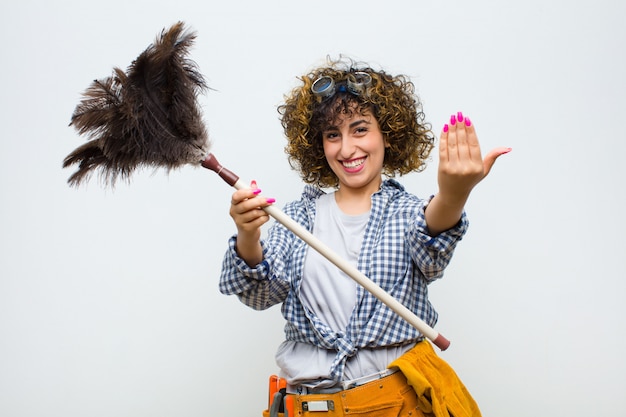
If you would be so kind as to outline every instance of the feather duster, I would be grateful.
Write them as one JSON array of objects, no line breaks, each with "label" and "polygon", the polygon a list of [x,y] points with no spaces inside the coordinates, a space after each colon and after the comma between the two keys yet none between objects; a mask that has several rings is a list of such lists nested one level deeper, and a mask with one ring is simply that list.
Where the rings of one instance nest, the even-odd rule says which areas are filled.
[{"label": "feather duster", "polygon": [[113,186],[119,178],[128,180],[133,172],[140,167],[164,168],[170,170],[186,164],[199,164],[207,157],[209,145],[208,136],[197,101],[197,95],[208,88],[195,63],[185,57],[195,38],[195,33],[186,31],[181,21],[164,31],[157,38],[128,68],[126,72],[114,67],[112,77],[94,81],[84,93],[81,101],[76,107],[70,123],[80,134],[89,136],[88,142],[77,148],[64,159],[63,168],[78,164],[78,170],[67,180],[70,185],[77,186],[88,179],[94,171],[99,170],[102,178],[106,184]]}]

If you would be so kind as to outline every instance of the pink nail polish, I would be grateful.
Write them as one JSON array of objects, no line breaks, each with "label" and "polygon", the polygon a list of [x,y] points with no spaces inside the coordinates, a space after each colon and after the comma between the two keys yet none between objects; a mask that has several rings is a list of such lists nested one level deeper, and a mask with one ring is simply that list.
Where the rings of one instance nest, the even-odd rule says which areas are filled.
[{"label": "pink nail polish", "polygon": [[463,122],[464,118],[462,112],[458,112],[457,115],[457,120],[459,123]]},{"label": "pink nail polish", "polygon": [[452,115],[450,119],[450,125],[453,126],[456,124],[456,116],[454,115]]},{"label": "pink nail polish", "polygon": [[445,124],[443,128],[443,132],[446,133],[448,132],[449,128],[448,124]]},{"label": "pink nail polish", "polygon": [[465,125],[469,127],[470,125],[471,127],[471,122],[469,118],[467,117],[465,117]]},{"label": "pink nail polish", "polygon": [[254,189],[253,190],[253,194],[257,195],[261,193],[262,190],[258,188]]},{"label": "pink nail polish", "polygon": [[251,188],[256,188],[257,186],[257,182],[254,180],[252,180],[251,183]]},{"label": "pink nail polish", "polygon": [[273,204],[276,200],[273,198],[267,198],[266,201],[269,204]]}]

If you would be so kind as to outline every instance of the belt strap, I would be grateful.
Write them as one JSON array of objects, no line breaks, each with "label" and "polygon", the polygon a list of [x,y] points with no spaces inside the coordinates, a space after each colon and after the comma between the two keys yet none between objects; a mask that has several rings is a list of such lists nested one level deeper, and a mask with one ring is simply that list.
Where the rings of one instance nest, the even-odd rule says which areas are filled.
[{"label": "belt strap", "polygon": [[370,375],[343,382],[341,384],[343,390],[348,390],[368,383],[376,380],[384,378],[393,374],[399,371],[399,368],[393,367]]},{"label": "belt strap", "polygon": [[337,386],[321,388],[309,387],[302,385],[288,387],[288,392],[296,393],[301,395],[314,394],[331,394],[355,388],[391,375],[399,371],[398,367],[393,367],[373,374],[342,382]]}]

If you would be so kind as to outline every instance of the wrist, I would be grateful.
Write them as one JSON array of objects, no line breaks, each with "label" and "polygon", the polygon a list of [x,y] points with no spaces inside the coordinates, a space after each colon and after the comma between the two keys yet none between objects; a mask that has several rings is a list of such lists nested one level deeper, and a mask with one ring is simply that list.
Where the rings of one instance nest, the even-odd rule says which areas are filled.
[{"label": "wrist", "polygon": [[451,193],[440,190],[435,196],[434,199],[437,199],[440,206],[445,208],[450,209],[462,210],[464,207],[470,195],[470,191],[464,192],[458,192]]}]

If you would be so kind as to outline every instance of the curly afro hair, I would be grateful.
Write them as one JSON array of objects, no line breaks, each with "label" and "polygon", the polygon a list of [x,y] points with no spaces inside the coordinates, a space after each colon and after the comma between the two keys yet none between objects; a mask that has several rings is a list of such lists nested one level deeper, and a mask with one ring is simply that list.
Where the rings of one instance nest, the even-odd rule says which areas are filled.
[{"label": "curly afro hair", "polygon": [[[298,171],[304,182],[322,187],[338,187],[338,180],[325,158],[322,139],[322,134],[324,130],[342,117],[351,117],[356,111],[360,114],[370,112],[377,120],[383,135],[389,145],[386,149],[382,172],[389,177],[423,171],[426,167],[426,162],[434,146],[435,138],[430,125],[424,121],[425,117],[413,83],[404,75],[392,76],[382,71],[375,71],[366,65],[340,59],[336,61],[330,61],[326,67],[318,68],[299,78],[304,83],[285,96],[285,103],[278,107],[281,118],[281,123],[288,141],[285,150],[292,168]],[[357,72],[365,72],[371,76],[372,82],[363,95],[356,95],[340,87],[345,85],[348,77]],[[336,93],[330,97],[320,98],[311,91],[312,84],[322,76],[330,76],[338,87]]]}]

